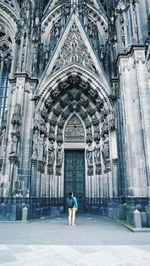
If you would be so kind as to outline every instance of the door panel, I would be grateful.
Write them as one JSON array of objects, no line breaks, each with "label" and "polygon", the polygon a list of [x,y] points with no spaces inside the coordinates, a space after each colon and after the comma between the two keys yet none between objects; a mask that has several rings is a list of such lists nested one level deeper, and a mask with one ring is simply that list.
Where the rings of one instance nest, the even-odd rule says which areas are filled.
[{"label": "door panel", "polygon": [[79,212],[83,212],[84,211],[84,207],[85,189],[85,168],[84,151],[76,150],[67,151],[66,149],[65,154],[65,159],[64,174],[65,194],[65,198],[67,198],[69,192],[73,192],[76,197],[77,197],[79,208]]}]

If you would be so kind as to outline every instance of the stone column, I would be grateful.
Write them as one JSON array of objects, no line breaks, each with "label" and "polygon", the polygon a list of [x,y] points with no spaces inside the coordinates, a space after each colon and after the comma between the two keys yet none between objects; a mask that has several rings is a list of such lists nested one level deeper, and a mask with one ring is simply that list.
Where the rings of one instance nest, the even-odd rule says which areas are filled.
[{"label": "stone column", "polygon": [[4,63],[4,59],[3,56],[0,62],[0,80],[1,82],[3,71]]},{"label": "stone column", "polygon": [[143,127],[141,117],[141,109],[139,95],[139,88],[137,82],[137,76],[136,69],[134,63],[134,57],[130,56],[131,57],[120,57],[119,63],[120,69],[120,96],[123,108],[124,133],[124,137],[125,141],[124,145],[126,164],[126,177],[128,185],[128,195],[137,197],[146,196],[147,182],[146,164],[145,159],[145,154],[143,142],[143,133],[142,129]]},{"label": "stone column", "polygon": [[[145,49],[143,48],[138,48],[140,49],[135,49],[134,53],[136,65],[136,74],[137,82],[139,97],[140,110],[141,120],[141,128],[143,141],[144,151],[145,160],[146,164],[147,184],[150,190],[150,139],[149,135],[150,129],[150,122],[149,124],[150,116],[150,93],[148,81],[148,73],[146,64],[145,53]],[[147,197],[149,194],[148,192]]]},{"label": "stone column", "polygon": [[36,197],[36,189],[37,175],[37,160],[33,159],[32,158],[31,165],[31,187],[30,189],[31,197]]}]

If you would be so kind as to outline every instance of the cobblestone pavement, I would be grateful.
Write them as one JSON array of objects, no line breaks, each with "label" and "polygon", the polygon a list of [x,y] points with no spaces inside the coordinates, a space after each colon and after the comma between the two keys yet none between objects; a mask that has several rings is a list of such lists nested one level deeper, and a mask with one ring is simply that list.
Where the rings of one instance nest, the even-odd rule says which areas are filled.
[{"label": "cobblestone pavement", "polygon": [[0,223],[0,266],[71,266],[129,266],[133,265],[140,266],[150,266],[150,233],[133,233],[129,231],[121,225],[116,222],[103,217],[85,215],[77,217],[77,226],[73,227],[67,226],[67,218],[65,216],[43,220],[37,220],[30,223]]}]

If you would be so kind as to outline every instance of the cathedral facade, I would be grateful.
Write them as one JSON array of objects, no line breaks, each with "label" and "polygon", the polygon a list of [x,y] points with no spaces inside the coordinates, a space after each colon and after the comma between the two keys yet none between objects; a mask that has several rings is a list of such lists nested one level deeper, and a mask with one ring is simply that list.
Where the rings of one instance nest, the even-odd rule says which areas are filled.
[{"label": "cathedral facade", "polygon": [[91,213],[117,218],[122,215],[123,219],[129,219],[136,208],[145,213],[150,210],[150,69],[150,0],[45,0],[0,0],[0,7],[0,220],[21,220],[24,207],[27,207],[28,219],[64,213],[66,209],[66,197],[72,190],[78,199],[80,212]]}]

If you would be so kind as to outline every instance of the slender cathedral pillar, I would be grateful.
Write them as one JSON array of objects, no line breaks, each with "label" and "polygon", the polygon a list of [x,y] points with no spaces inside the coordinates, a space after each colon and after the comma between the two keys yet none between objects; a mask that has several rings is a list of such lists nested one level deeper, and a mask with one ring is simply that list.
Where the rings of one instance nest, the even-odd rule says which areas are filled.
[{"label": "slender cathedral pillar", "polygon": [[139,91],[139,85],[137,81],[137,71],[133,55],[129,57],[125,56],[124,57],[120,56],[119,60],[120,70],[120,93],[121,101],[123,108],[124,132],[123,131],[124,137],[125,142],[124,147],[126,162],[125,177],[126,175],[128,190],[128,196],[143,197],[147,197],[147,172],[145,152],[145,148],[143,136],[143,132],[142,127],[143,129],[141,114],[141,107]]}]

